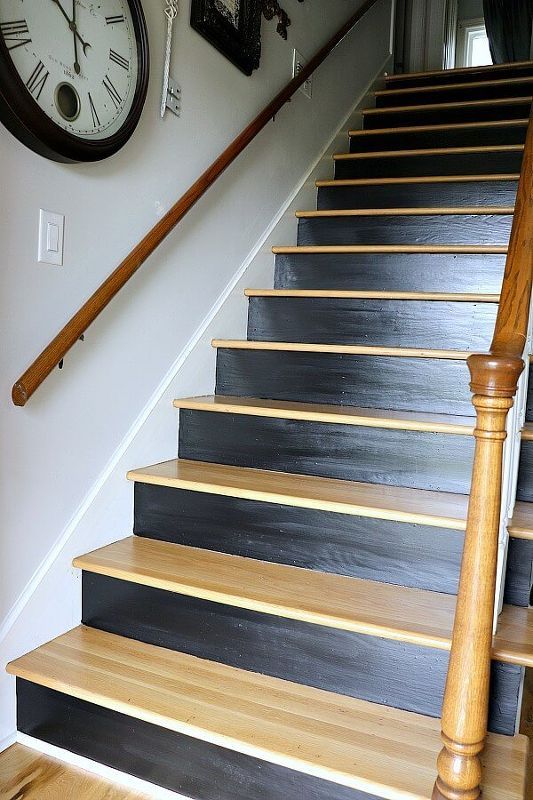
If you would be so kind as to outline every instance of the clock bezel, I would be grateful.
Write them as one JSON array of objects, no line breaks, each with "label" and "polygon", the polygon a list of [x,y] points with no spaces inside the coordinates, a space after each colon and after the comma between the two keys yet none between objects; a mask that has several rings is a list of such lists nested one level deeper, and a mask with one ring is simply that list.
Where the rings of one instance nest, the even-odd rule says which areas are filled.
[{"label": "clock bezel", "polygon": [[4,40],[0,35],[0,120],[15,137],[34,152],[49,159],[62,163],[94,162],[108,158],[120,150],[131,137],[140,119],[147,93],[149,76],[149,51],[147,27],[141,0],[126,0],[130,9],[137,48],[138,72],[133,102],[127,116],[119,130],[109,137],[96,140],[83,139],[63,129],[49,118],[29,92],[14,65]]}]

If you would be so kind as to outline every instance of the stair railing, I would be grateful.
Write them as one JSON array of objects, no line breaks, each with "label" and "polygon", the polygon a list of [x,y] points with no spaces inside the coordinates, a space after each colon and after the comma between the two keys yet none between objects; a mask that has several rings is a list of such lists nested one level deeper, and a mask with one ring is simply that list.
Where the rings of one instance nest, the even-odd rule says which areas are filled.
[{"label": "stair railing", "polygon": [[493,625],[496,597],[498,558],[501,520],[509,513],[509,501],[501,494],[504,463],[504,443],[507,437],[508,417],[521,382],[522,394],[525,386],[524,366],[529,357],[528,347],[533,269],[533,120],[529,125],[495,330],[489,353],[471,355],[468,359],[476,418],[473,472],[450,658],[442,712],[442,738],[444,745],[437,762],[438,775],[433,792],[433,800],[476,800],[481,794],[482,770],[480,755],[483,749],[487,733]]},{"label": "stair railing", "polygon": [[365,15],[380,0],[366,0],[328,42],[321,48],[296,77],[292,79],[206,170],[150,231],[143,238],[76,313],[15,383],[12,389],[12,400],[15,405],[23,406],[79,339],[83,337],[87,329],[154,251],[216,181],[276,115]]}]

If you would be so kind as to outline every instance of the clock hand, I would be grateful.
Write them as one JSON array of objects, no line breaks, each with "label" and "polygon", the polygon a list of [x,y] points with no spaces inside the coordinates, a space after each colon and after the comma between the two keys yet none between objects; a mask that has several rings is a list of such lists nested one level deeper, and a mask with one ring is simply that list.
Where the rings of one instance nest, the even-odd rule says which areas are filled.
[{"label": "clock hand", "polygon": [[76,28],[71,26],[76,26],[76,0],[73,0],[72,20],[72,24],[70,26],[73,31],[74,55],[74,68],[75,72],[79,75],[81,70],[80,65],[78,59],[78,41],[76,35]]},{"label": "clock hand", "polygon": [[51,0],[59,9],[69,24],[69,28],[73,31],[74,34],[79,40],[81,42],[84,55],[87,55],[87,49],[91,48],[90,44],[85,42],[79,33],[76,24],[70,20],[59,0]]}]

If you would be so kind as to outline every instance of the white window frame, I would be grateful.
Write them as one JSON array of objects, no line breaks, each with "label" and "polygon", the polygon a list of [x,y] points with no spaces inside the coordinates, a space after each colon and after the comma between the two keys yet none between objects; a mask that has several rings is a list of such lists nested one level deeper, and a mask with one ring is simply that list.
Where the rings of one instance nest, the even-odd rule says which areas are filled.
[{"label": "white window frame", "polygon": [[486,30],[485,25],[485,21],[483,17],[467,20],[461,20],[458,25],[457,36],[456,67],[461,67],[470,66],[469,62],[471,57],[473,35],[477,34],[481,29]]}]

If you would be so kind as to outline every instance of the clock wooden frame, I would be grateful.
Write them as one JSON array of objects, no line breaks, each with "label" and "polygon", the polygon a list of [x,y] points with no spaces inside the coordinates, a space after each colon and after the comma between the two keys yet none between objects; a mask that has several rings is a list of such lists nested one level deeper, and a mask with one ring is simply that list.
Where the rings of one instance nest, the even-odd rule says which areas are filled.
[{"label": "clock wooden frame", "polygon": [[133,133],[139,121],[146,97],[149,74],[149,48],[146,22],[140,0],[127,0],[131,12],[137,48],[138,71],[133,104],[121,128],[110,137],[92,141],[75,136],[54,123],[39,106],[25,86],[14,65],[5,42],[0,35],[0,120],[11,133],[25,145],[38,154],[52,160],[65,163],[92,162],[102,160],[114,154],[124,146]]}]

